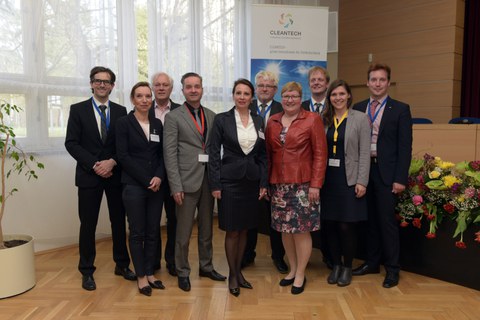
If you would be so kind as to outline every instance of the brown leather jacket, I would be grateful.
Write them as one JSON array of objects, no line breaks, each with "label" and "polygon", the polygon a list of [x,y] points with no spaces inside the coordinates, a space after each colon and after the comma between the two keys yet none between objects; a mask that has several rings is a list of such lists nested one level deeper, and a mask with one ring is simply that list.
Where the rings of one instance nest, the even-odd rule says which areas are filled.
[{"label": "brown leather jacket", "polygon": [[302,109],[297,117],[292,123],[287,131],[285,145],[280,140],[280,135],[282,128],[281,119],[284,113],[279,113],[271,116],[269,119],[266,132],[266,136],[269,176],[269,182],[272,184],[287,183],[303,183],[310,182],[310,187],[321,188],[323,184],[325,175],[327,157],[327,151],[326,138],[323,123],[321,117],[317,114]]}]

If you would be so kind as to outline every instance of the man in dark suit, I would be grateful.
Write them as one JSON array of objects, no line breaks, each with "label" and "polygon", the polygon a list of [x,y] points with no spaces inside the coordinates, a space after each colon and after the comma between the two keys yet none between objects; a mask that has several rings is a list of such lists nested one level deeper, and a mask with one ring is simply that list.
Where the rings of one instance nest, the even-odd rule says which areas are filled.
[{"label": "man in dark suit", "polygon": [[117,163],[115,143],[115,121],[126,114],[126,108],[108,100],[115,83],[115,74],[108,68],[97,66],[90,71],[90,81],[93,97],[87,100],[71,106],[66,135],[65,146],[70,155],[77,161],[75,183],[78,188],[78,203],[80,223],[79,248],[80,258],[78,268],[82,275],[82,287],[87,290],[95,290],[96,286],[93,276],[95,269],[94,262],[96,254],[95,245],[95,234],[103,192],[106,194],[112,230],[113,250],[113,257],[116,264],[114,274],[123,276],[126,280],[136,280],[136,276],[129,268],[130,260],[126,244],[126,232],[125,211],[122,200],[122,192],[120,178],[121,172]]},{"label": "man in dark suit", "polygon": [[328,72],[325,68],[318,66],[314,66],[308,71],[309,86],[311,94],[311,98],[302,102],[302,108],[308,111],[315,112],[323,116],[325,109],[325,99],[327,90],[329,85],[330,77]]},{"label": "man in dark suit", "polygon": [[[180,105],[171,101],[170,96],[173,89],[173,79],[167,74],[163,72],[157,72],[152,77],[152,85],[155,98],[150,109],[150,114],[161,120],[163,125],[165,122],[165,115],[172,110],[176,109]],[[169,184],[167,183],[162,183],[160,192],[163,192],[164,198],[164,208],[166,213],[167,233],[167,240],[165,248],[165,258],[167,269],[170,275],[177,276],[175,261],[175,245],[176,229],[177,223],[175,209],[175,202],[171,194]],[[157,270],[161,268],[162,246],[161,236],[160,236],[158,252],[155,268]]]},{"label": "man in dark suit", "polygon": [[[260,71],[255,75],[256,93],[257,99],[252,101],[250,108],[251,112],[260,115],[263,119],[266,128],[269,117],[272,115],[283,111],[282,105],[273,99],[278,89],[278,78],[274,73],[267,71]],[[282,242],[281,233],[275,230],[270,227],[271,216],[270,207],[270,202],[265,200],[261,200],[262,204],[262,214],[267,216],[269,229],[269,234],[272,253],[271,257],[275,266],[279,272],[284,274],[288,272],[288,267],[284,260],[285,251]],[[248,230],[246,250],[243,257],[242,266],[245,267],[253,263],[256,256],[255,250],[257,242],[258,228]]]},{"label": "man in dark suit", "polygon": [[[329,86],[330,76],[327,70],[320,66],[314,66],[308,71],[309,86],[311,94],[311,98],[302,102],[302,108],[308,111],[317,113],[323,118],[326,107],[325,105],[326,95]],[[326,232],[321,231],[316,232],[320,239],[320,248],[323,257],[323,261],[327,266],[328,268],[332,269],[333,265],[327,242]],[[323,220],[321,214],[321,226],[323,226]],[[316,236],[312,232],[312,236]]]},{"label": "man in dark suit", "polygon": [[178,287],[185,291],[190,291],[191,285],[189,277],[191,270],[188,259],[190,238],[195,219],[195,214],[197,210],[199,268],[199,276],[206,277],[216,281],[223,281],[227,278],[214,270],[212,261],[213,255],[212,237],[213,229],[213,210],[214,200],[209,188],[207,171],[208,155],[206,151],[206,145],[209,141],[215,113],[201,105],[201,100],[203,93],[202,78],[198,74],[191,72],[182,76],[182,91],[186,100],[184,105],[168,113],[165,118],[164,137],[164,159],[171,191],[176,204],[177,223],[175,249],[175,261],[178,278]]},{"label": "man in dark suit", "polygon": [[384,64],[374,64],[369,67],[367,85],[371,94],[370,98],[356,104],[353,108],[367,113],[372,127],[371,156],[371,163],[369,183],[367,190],[368,214],[367,249],[367,258],[364,264],[353,270],[353,275],[362,275],[372,273],[379,273],[379,267],[382,258],[387,273],[382,286],[388,288],[396,286],[399,281],[399,238],[398,223],[395,217],[395,207],[398,195],[406,188],[412,150],[412,123],[409,105],[393,99],[388,96],[391,68]]}]

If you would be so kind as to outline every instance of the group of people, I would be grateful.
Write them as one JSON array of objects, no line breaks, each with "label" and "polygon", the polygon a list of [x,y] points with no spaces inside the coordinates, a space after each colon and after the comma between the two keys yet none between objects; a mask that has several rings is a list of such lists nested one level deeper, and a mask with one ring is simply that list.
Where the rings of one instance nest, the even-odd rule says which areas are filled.
[{"label": "group of people", "polygon": [[[273,263],[280,273],[286,274],[278,285],[291,287],[291,294],[303,293],[307,280],[305,272],[312,250],[311,232],[321,230],[321,248],[324,260],[331,270],[326,282],[340,286],[350,285],[352,276],[378,272],[383,263],[387,272],[382,286],[389,289],[399,283],[399,246],[398,225],[394,213],[397,194],[405,189],[411,157],[412,133],[410,106],[388,97],[391,69],[385,64],[373,64],[367,70],[367,83],[371,97],[353,106],[350,86],[343,80],[330,81],[329,73],[322,67],[313,67],[308,73],[311,98],[302,102],[302,86],[296,82],[288,82],[281,89],[281,103],[273,100],[278,88],[278,76],[268,71],[260,71],[255,78],[255,85],[245,78],[235,81],[232,92],[234,107],[218,115],[202,105],[203,86],[201,76],[193,72],[182,75],[181,84],[185,102],[181,106],[170,101],[173,79],[165,73],[154,74],[151,85],[147,82],[139,82],[132,88],[130,96],[133,109],[128,115],[125,108],[110,101],[109,96],[115,84],[115,74],[108,68],[96,67],[91,70],[90,81],[93,98],[71,106],[65,145],[68,151],[77,160],[76,177],[80,221],[79,266],[84,290],[95,290],[95,232],[102,195],[106,194],[112,228],[114,272],[128,280],[136,280],[140,294],[150,296],[153,289],[165,289],[164,284],[153,274],[160,268],[161,252],[160,223],[163,206],[167,216],[166,266],[170,275],[178,277],[178,288],[190,292],[189,244],[195,219],[198,227],[199,276],[222,282],[228,278],[215,271],[212,262],[213,201],[217,200],[219,228],[225,231],[225,252],[229,268],[228,285],[230,295],[239,296],[241,288],[252,289],[252,284],[242,275],[242,269],[254,262],[259,220],[267,217],[270,225],[269,232]],[[368,220],[366,262],[353,270],[352,265],[356,253],[357,223]],[[126,245],[125,215],[128,219],[129,233],[128,240],[135,273],[129,268],[130,260]],[[288,265],[283,260],[286,253]]]}]

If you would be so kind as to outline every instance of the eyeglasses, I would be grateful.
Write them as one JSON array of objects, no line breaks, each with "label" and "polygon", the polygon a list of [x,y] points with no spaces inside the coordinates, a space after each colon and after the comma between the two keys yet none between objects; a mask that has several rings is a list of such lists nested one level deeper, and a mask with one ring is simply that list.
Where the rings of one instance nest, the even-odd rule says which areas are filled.
[{"label": "eyeglasses", "polygon": [[97,85],[103,84],[106,85],[110,85],[113,83],[109,80],[93,79],[92,82],[93,83]]},{"label": "eyeglasses", "polygon": [[300,98],[301,97],[300,95],[296,95],[288,96],[284,95],[286,96],[282,96],[282,99],[286,101],[289,101],[290,99],[292,100],[296,100]]},{"label": "eyeglasses", "polygon": [[265,85],[261,84],[263,85],[257,85],[257,88],[264,89],[273,89],[277,87],[274,85]]}]

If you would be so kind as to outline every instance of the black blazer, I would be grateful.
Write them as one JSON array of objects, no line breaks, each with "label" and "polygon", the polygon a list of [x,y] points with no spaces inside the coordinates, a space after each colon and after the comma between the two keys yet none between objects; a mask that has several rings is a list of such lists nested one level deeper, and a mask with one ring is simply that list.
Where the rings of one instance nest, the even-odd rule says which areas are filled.
[{"label": "black blazer", "polygon": [[[282,103],[276,102],[278,101],[273,100],[271,106],[270,112],[270,116],[271,116],[277,113],[283,112],[283,108],[281,104]],[[250,105],[249,108],[252,113],[256,115],[258,114],[258,110],[257,108],[258,104],[256,99],[254,99]]]},{"label": "black blazer", "polygon": [[311,101],[309,98],[308,100],[304,100],[301,104],[301,106],[304,110],[308,111],[312,111],[310,109],[310,105]]},{"label": "black blazer", "polygon": [[[170,111],[172,111],[177,108],[181,106],[180,104],[174,103],[170,98]],[[151,108],[149,110],[149,114],[150,118],[151,116],[155,117],[155,113],[154,109],[155,105],[155,101],[153,101],[152,104]]]},{"label": "black blazer", "polygon": [[146,137],[144,132],[134,115],[134,111],[131,111],[128,115],[119,119],[117,123],[117,130],[116,141],[118,158],[122,166],[122,176],[121,181],[123,184],[138,185],[148,188],[151,180],[154,176],[159,177],[164,184],[165,170],[163,158],[163,127],[160,120],[149,115],[150,127],[150,136],[158,134],[159,142],[152,141]]},{"label": "black blazer", "polygon": [[[412,123],[410,109],[408,104],[387,97],[385,108],[380,124],[377,143],[377,159],[380,175],[384,183],[389,186],[396,182],[407,186],[409,168],[411,160],[412,150]],[[369,98],[354,105],[353,108],[365,113],[369,100]]]},{"label": "black blazer", "polygon": [[113,102],[109,101],[110,111],[110,123],[106,143],[102,143],[101,137],[97,122],[92,100],[93,98],[71,105],[67,128],[65,143],[66,149],[73,158],[77,161],[75,179],[75,185],[79,187],[88,188],[95,187],[104,180],[114,184],[120,184],[120,169],[119,165],[115,166],[113,170],[113,175],[109,178],[103,178],[99,176],[94,172],[93,167],[96,162],[112,158],[118,163],[115,141],[116,123],[117,119],[127,114],[126,108]]},{"label": "black blazer", "polygon": [[[234,111],[235,107],[229,111],[215,115],[211,136],[207,148],[209,156],[208,169],[210,187],[212,191],[217,190],[222,190],[221,182],[223,179],[234,180],[240,180],[245,177],[249,180],[260,180],[259,187],[267,187],[267,165],[265,143],[263,125],[263,119],[259,116],[251,112],[251,114],[257,134],[257,139],[253,149],[248,155],[245,155],[238,141],[237,129]],[[223,158],[220,157],[221,148],[223,145]],[[263,138],[259,136],[263,134]]]}]

